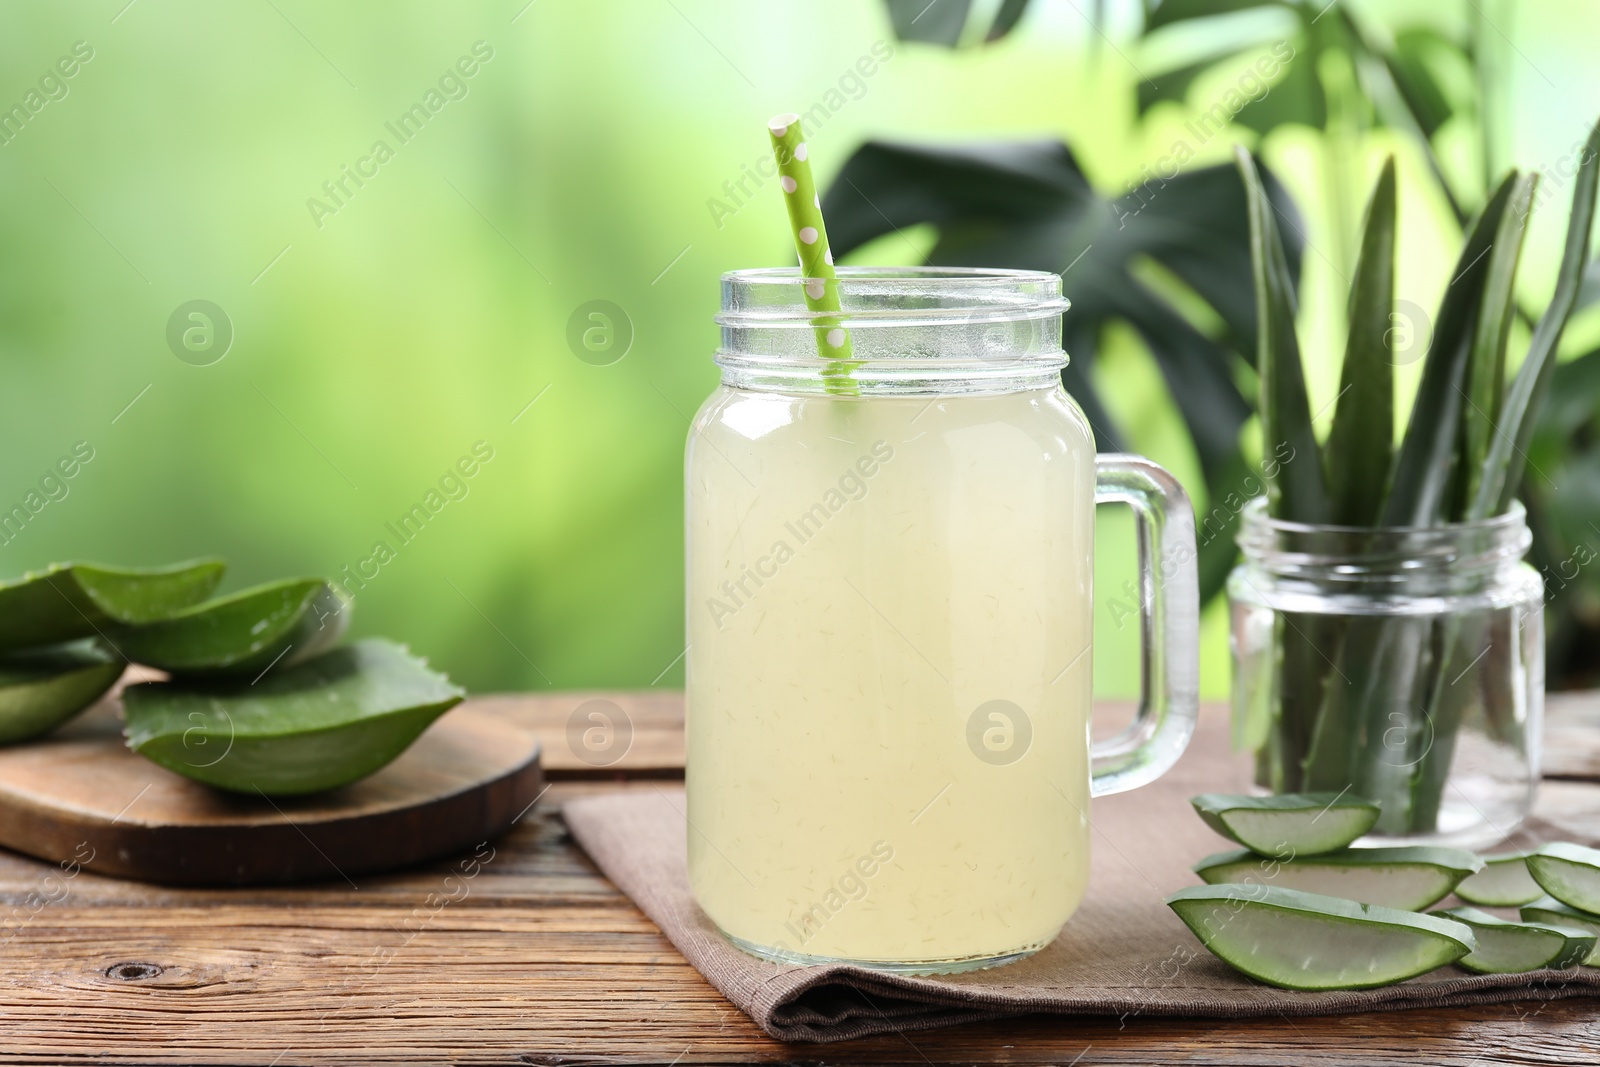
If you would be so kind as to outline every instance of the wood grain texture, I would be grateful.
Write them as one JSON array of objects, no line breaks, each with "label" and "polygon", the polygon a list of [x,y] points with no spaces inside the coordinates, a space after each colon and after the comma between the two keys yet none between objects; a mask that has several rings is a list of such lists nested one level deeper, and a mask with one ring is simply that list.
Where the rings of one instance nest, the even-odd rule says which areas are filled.
[{"label": "wood grain texture", "polygon": [[1546,695],[1543,773],[1547,778],[1565,778],[1585,780],[1600,780],[1600,690],[1551,693]]},{"label": "wood grain texture", "polygon": [[[622,784],[592,780],[639,759],[646,768],[662,754],[642,749],[604,770],[568,754],[576,780],[561,780],[507,835],[460,856],[401,873],[279,888],[178,889],[99,877],[92,862],[77,874],[7,853],[0,860],[0,1062],[215,1064],[727,1064],[1131,1064],[1286,1065],[1423,1064],[1443,1067],[1600,1062],[1600,1010],[1589,1000],[1540,1001],[1462,1009],[1247,1021],[1035,1017],[826,1046],[785,1045],[770,1041],[691,969],[651,924],[573,848],[558,815],[564,800],[611,789],[658,789],[649,778]],[[564,746],[568,719],[581,698],[505,698],[518,721],[537,728],[553,756]],[[642,721],[670,721],[675,697],[610,694],[606,698]],[[1213,707],[1203,717],[1202,730],[1225,729],[1225,712]]]},{"label": "wood grain texture", "polygon": [[539,793],[538,742],[533,734],[497,711],[463,703],[435,723],[399,758],[362,782],[316,796],[273,798],[224,793],[179,776],[130,751],[124,743],[114,695],[46,738],[24,745],[0,748],[0,845],[67,867],[91,861],[97,873],[175,884],[234,885],[341,877],[445,856],[504,830]]}]

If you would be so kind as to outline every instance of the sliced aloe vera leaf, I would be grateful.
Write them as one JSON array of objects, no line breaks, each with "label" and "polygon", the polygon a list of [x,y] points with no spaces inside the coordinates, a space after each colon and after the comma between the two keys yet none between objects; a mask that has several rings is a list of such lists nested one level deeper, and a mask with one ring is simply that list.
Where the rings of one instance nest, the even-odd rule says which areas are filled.
[{"label": "sliced aloe vera leaf", "polygon": [[1272,886],[1225,884],[1188,887],[1168,897],[1166,902],[1212,953],[1244,974],[1274,986],[1305,991],[1370,988],[1402,981],[1460,959],[1476,947],[1471,929],[1455,920],[1357,903],[1345,899]]},{"label": "sliced aloe vera leaf", "polygon": [[1305,857],[1283,858],[1264,857],[1249,850],[1234,850],[1209,856],[1193,868],[1202,879],[1211,884],[1257,882],[1290,889],[1327,894],[1365,904],[1417,912],[1443,899],[1464,879],[1482,867],[1482,861],[1472,853],[1457,849],[1431,846],[1347,849]]},{"label": "sliced aloe vera leaf", "polygon": [[1529,873],[1525,861],[1527,852],[1483,856],[1484,868],[1459,884],[1455,890],[1456,895],[1469,903],[1488,906],[1513,907],[1530,903],[1544,895],[1544,891]]},{"label": "sliced aloe vera leaf", "polygon": [[1527,868],[1533,879],[1552,897],[1572,907],[1591,914],[1600,914],[1600,850],[1565,842],[1558,842],[1545,845],[1526,857]]},{"label": "sliced aloe vera leaf", "polygon": [[256,683],[203,684],[194,680],[135,685],[123,692],[128,746],[169,770],[227,791],[288,796],[321,791],[355,782],[384,766],[406,749],[427,726],[464,697],[465,692],[399,645],[380,639],[366,639],[287,668],[275,670]]},{"label": "sliced aloe vera leaf", "polygon": [[[1580,911],[1548,895],[1520,908],[1520,916],[1525,921],[1572,929],[1600,937],[1600,916]],[[1600,966],[1600,943],[1589,949],[1580,962],[1590,966]]]},{"label": "sliced aloe vera leaf", "polygon": [[114,684],[123,671],[124,662],[96,641],[78,642],[0,655],[0,743],[14,743],[44,734],[92,704]]},{"label": "sliced aloe vera leaf", "polygon": [[1205,794],[1190,799],[1197,813],[1216,832],[1259,853],[1276,856],[1305,856],[1342,849],[1370,830],[1381,812],[1377,804],[1349,794],[1304,793],[1264,796]]},{"label": "sliced aloe vera leaf", "polygon": [[0,650],[53,645],[91,636],[110,626],[154,621],[207,598],[219,582],[225,569],[221,560],[207,559],[148,569],[121,569],[88,564],[60,563],[0,585]]},{"label": "sliced aloe vera leaf", "polygon": [[279,669],[306,660],[335,645],[348,625],[350,605],[334,587],[320,579],[292,579],[270,583],[189,607],[157,622],[115,630],[111,638],[129,659],[178,674],[256,674],[275,664]]},{"label": "sliced aloe vera leaf", "polygon": [[1561,969],[1578,964],[1593,947],[1594,934],[1540,923],[1518,922],[1498,918],[1473,907],[1462,906],[1429,913],[1462,922],[1472,928],[1476,943],[1474,951],[1456,961],[1459,966],[1478,973],[1520,973],[1550,967]]}]

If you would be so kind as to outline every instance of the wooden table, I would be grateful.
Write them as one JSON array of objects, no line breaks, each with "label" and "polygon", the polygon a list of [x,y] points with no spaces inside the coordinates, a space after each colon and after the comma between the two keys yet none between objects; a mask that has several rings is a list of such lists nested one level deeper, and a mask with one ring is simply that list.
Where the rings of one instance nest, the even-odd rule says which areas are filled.
[{"label": "wooden table", "polygon": [[[43,863],[0,852],[0,1062],[216,1064],[417,1063],[626,1064],[773,1063],[1278,1064],[1425,1064],[1443,1066],[1600,1063],[1600,1001],[1569,1000],[1335,1017],[1239,1021],[1037,1017],[831,1045],[785,1045],[768,1039],[688,966],[651,923],[601,877],[568,838],[558,814],[562,800],[601,790],[657,788],[660,780],[682,777],[681,697],[652,692],[485,698],[544,736],[552,787],[512,833],[471,855],[402,874],[284,889],[178,890],[97,877],[91,867],[72,876]],[[633,738],[626,756],[608,765],[577,759],[568,743],[568,720],[576,706],[590,699],[612,700],[633,721]],[[1550,816],[1600,828],[1600,784],[1553,782]],[[1201,728],[1222,729],[1223,709],[1209,708]]]}]

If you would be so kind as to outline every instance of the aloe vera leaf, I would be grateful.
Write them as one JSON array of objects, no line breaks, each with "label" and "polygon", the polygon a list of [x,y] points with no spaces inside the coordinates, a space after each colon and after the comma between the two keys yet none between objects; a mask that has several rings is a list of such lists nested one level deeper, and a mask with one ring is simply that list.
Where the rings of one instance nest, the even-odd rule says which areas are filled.
[{"label": "aloe vera leaf", "polygon": [[1480,709],[1486,693],[1479,679],[1486,660],[1495,655],[1515,655],[1515,648],[1495,649],[1488,637],[1488,617],[1481,613],[1453,615],[1435,620],[1437,662],[1441,665],[1432,681],[1427,714],[1431,727],[1432,742],[1415,763],[1412,776],[1409,821],[1412,832],[1428,833],[1435,831],[1461,724],[1475,707]]},{"label": "aloe vera leaf", "polygon": [[1258,327],[1257,367],[1260,391],[1258,406],[1264,449],[1271,454],[1282,444],[1292,449],[1291,458],[1279,466],[1274,477],[1266,478],[1269,513],[1278,518],[1304,522],[1328,522],[1328,501],[1319,449],[1313,427],[1295,327],[1296,297],[1271,205],[1251,156],[1242,148],[1236,148],[1237,164],[1246,189]]},{"label": "aloe vera leaf", "polygon": [[1469,505],[1469,519],[1504,513],[1516,496],[1537,420],[1536,415],[1546,393],[1557,362],[1556,353],[1565,326],[1576,303],[1588,257],[1600,169],[1596,161],[1600,151],[1600,123],[1596,123],[1587,140],[1577,176],[1563,254],[1553,297],[1534,329],[1527,354],[1506,393],[1499,419],[1500,428],[1491,441],[1479,490]]},{"label": "aloe vera leaf", "polygon": [[1304,789],[1337,791],[1351,787],[1356,780],[1353,764],[1355,754],[1360,748],[1364,732],[1362,720],[1352,713],[1360,704],[1350,699],[1354,686],[1350,678],[1351,671],[1361,672],[1353,664],[1368,664],[1373,654],[1372,646],[1386,620],[1354,615],[1346,620],[1330,672],[1322,690],[1321,701],[1313,713],[1311,735],[1303,766],[1302,782]]},{"label": "aloe vera leaf", "polygon": [[1504,179],[1469,226],[1465,243],[1433,324],[1434,329],[1408,426],[1397,455],[1381,526],[1430,526],[1444,520],[1447,497],[1458,459],[1458,432],[1468,364],[1471,358],[1476,311],[1483,289],[1489,252],[1517,181],[1514,170]]},{"label": "aloe vera leaf", "polygon": [[427,726],[464,697],[463,691],[401,646],[381,639],[366,639],[270,674],[255,684],[239,681],[222,685],[187,682],[147,683],[127,688],[123,696],[129,747],[169,770],[220,789],[272,796],[318,792],[358,781],[390,762],[409,746]]},{"label": "aloe vera leaf", "polygon": [[275,664],[280,668],[309,659],[337,643],[349,623],[350,605],[334,587],[320,579],[292,579],[270,583],[187,608],[155,623],[115,630],[111,639],[132,660],[178,674],[255,674]]},{"label": "aloe vera leaf", "polygon": [[1312,741],[1312,730],[1335,666],[1332,656],[1336,655],[1344,620],[1329,615],[1280,612],[1284,625],[1278,660],[1278,683],[1275,689],[1278,707],[1276,740],[1283,765],[1283,789],[1287,791],[1305,791],[1303,769]]},{"label": "aloe vera leaf", "polygon": [[80,563],[54,564],[43,570],[0,585],[0,651],[57,644],[92,636],[114,624],[146,622],[163,617],[208,597],[221,578],[225,567],[221,560],[207,559],[148,569],[120,569]]},{"label": "aloe vera leaf", "polygon": [[1415,911],[1431,906],[1446,896],[1464,879],[1480,870],[1483,862],[1469,852],[1458,849],[1425,846],[1385,848],[1345,848],[1320,854],[1266,857],[1246,849],[1213,854],[1196,864],[1193,870],[1207,883],[1246,883],[1254,881],[1290,889],[1322,893],[1365,904]]},{"label": "aloe vera leaf", "polygon": [[1348,330],[1339,392],[1330,433],[1323,452],[1330,503],[1328,520],[1338,525],[1369,526],[1378,520],[1393,458],[1394,430],[1393,371],[1389,341],[1393,302],[1396,201],[1394,159],[1387,159],[1370,201],[1352,287]]},{"label": "aloe vera leaf", "polygon": [[[1561,927],[1568,927],[1600,936],[1600,915],[1593,915],[1565,904],[1550,896],[1546,895],[1531,903],[1520,907],[1519,916],[1525,921]],[[1600,944],[1596,944],[1581,961],[1586,966],[1600,966]]]},{"label": "aloe vera leaf", "polygon": [[0,655],[0,743],[14,743],[46,733],[93,703],[118,680],[125,662],[96,641],[88,640]]},{"label": "aloe vera leaf", "polygon": [[[1591,132],[1579,168],[1562,261],[1553,298],[1534,330],[1528,352],[1494,417],[1486,420],[1481,452],[1470,451],[1473,472],[1464,517],[1470,520],[1504,512],[1510,505],[1522,476],[1537,414],[1554,370],[1560,338],[1577,299],[1591,239],[1597,179],[1596,155],[1600,150],[1600,127],[1598,123]],[[1435,719],[1438,742],[1420,766],[1413,788],[1415,830],[1432,830],[1447,779],[1461,710],[1459,697],[1442,705]],[[1500,680],[1514,675],[1515,642],[1488,642],[1490,662],[1478,669],[1491,672],[1504,667],[1489,683],[1473,687],[1488,698],[1483,710],[1492,730],[1502,734],[1512,732],[1505,723],[1512,711],[1495,698],[1511,692],[1511,684]],[[1452,641],[1446,672],[1470,658],[1466,653],[1486,646],[1476,641],[1461,649]],[[1503,371],[1504,338],[1500,336],[1495,385]],[[1492,290],[1486,290],[1483,312],[1493,311]],[[1506,300],[1510,300],[1509,283],[1505,284]],[[1480,317],[1479,332],[1487,328]]]},{"label": "aloe vera leaf", "polygon": [[1569,906],[1591,914],[1600,914],[1600,851],[1564,841],[1545,845],[1525,858],[1529,874],[1549,895]]},{"label": "aloe vera leaf", "polygon": [[[1347,767],[1356,791],[1383,804],[1380,832],[1403,832],[1411,827],[1415,764],[1436,741],[1437,728],[1427,709],[1436,683],[1424,661],[1434,665],[1432,625],[1427,619],[1395,618],[1374,621],[1371,634],[1357,634],[1354,622],[1345,642],[1361,642],[1361,654],[1345,654],[1340,674],[1329,677],[1325,704],[1316,709],[1305,779],[1324,787],[1337,778],[1339,765]],[[1474,336],[1474,322],[1488,267],[1485,263],[1516,186],[1515,174],[1507,177],[1471,225],[1452,282],[1442,301],[1407,432],[1397,455],[1382,518],[1386,526],[1427,526],[1443,520],[1454,478],[1464,387]]]},{"label": "aloe vera leaf", "polygon": [[1600,938],[1595,932],[1567,925],[1553,924],[1549,928],[1561,931],[1568,939],[1563,953],[1546,966],[1554,969],[1563,969],[1583,965],[1594,955],[1597,942]]},{"label": "aloe vera leaf", "polygon": [[1463,957],[1476,948],[1471,928],[1454,920],[1362,904],[1330,896],[1268,886],[1225,884],[1187,887],[1165,901],[1211,952],[1242,973],[1273,986],[1308,991],[1369,988],[1387,985],[1420,975]]},{"label": "aloe vera leaf", "polygon": [[1477,973],[1521,973],[1546,968],[1564,969],[1582,961],[1594,945],[1594,934],[1578,930],[1539,923],[1517,922],[1498,918],[1471,906],[1458,906],[1429,913],[1465,924],[1473,930],[1476,946],[1472,952],[1456,961],[1459,966]]},{"label": "aloe vera leaf", "polygon": [[1483,856],[1485,865],[1482,870],[1463,881],[1455,890],[1456,895],[1469,903],[1490,906],[1512,907],[1532,903],[1545,893],[1528,871],[1525,861],[1526,851]]},{"label": "aloe vera leaf", "polygon": [[1347,694],[1357,728],[1349,755],[1353,791],[1380,804],[1383,810],[1375,829],[1381,833],[1404,833],[1410,822],[1412,767],[1433,740],[1432,724],[1426,715],[1428,692],[1423,688],[1431,676],[1432,651],[1431,642],[1432,620],[1428,617],[1391,617],[1360,621],[1364,630],[1361,654],[1347,657]]},{"label": "aloe vera leaf", "polygon": [[1353,795],[1302,793],[1265,796],[1221,794],[1204,794],[1191,798],[1191,805],[1206,824],[1221,835],[1259,853],[1272,856],[1307,856],[1342,849],[1370,830],[1380,813],[1377,805]]},{"label": "aloe vera leaf", "polygon": [[[1246,191],[1257,318],[1258,409],[1265,451],[1275,455],[1286,445],[1290,455],[1266,480],[1267,509],[1273,517],[1306,522],[1326,522],[1329,508],[1320,450],[1315,437],[1295,327],[1295,292],[1271,205],[1251,156],[1241,148],[1236,150],[1237,163]],[[1270,771],[1275,788],[1298,789],[1313,716],[1321,698],[1322,681],[1330,666],[1331,634],[1323,621],[1301,623],[1285,615],[1273,690],[1277,700],[1271,731],[1275,751]]]},{"label": "aloe vera leaf", "polygon": [[1482,483],[1490,442],[1496,433],[1504,397],[1505,357],[1511,324],[1515,316],[1515,282],[1537,178],[1535,174],[1519,177],[1513,187],[1504,213],[1500,216],[1488,261],[1477,311],[1462,414],[1462,456],[1458,466],[1466,489],[1460,505],[1452,518],[1464,518]]},{"label": "aloe vera leaf", "polygon": [[[1253,649],[1266,651],[1237,657],[1235,667],[1236,674],[1231,693],[1232,711],[1230,718],[1232,746],[1236,751],[1262,753],[1272,735],[1273,709],[1274,705],[1272,681],[1280,644],[1271,634],[1262,632],[1240,636],[1236,620],[1235,627],[1236,641]],[[1278,619],[1275,613],[1247,615],[1242,625],[1275,631]]]}]

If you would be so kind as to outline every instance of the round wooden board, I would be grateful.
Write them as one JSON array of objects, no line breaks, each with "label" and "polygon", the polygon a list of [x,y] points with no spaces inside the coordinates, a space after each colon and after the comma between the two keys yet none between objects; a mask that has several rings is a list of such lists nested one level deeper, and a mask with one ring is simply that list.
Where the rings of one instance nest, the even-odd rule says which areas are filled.
[{"label": "round wooden board", "polygon": [[125,748],[118,700],[110,696],[46,738],[0,749],[0,845],[56,863],[77,862],[93,872],[175,885],[241,885],[349,878],[356,874],[396,868],[465,850],[506,830],[530,807],[542,789],[538,740],[501,713],[466,702],[443,715],[399,758],[367,779],[344,788],[308,797],[270,798],[224,793],[172,773]]}]

